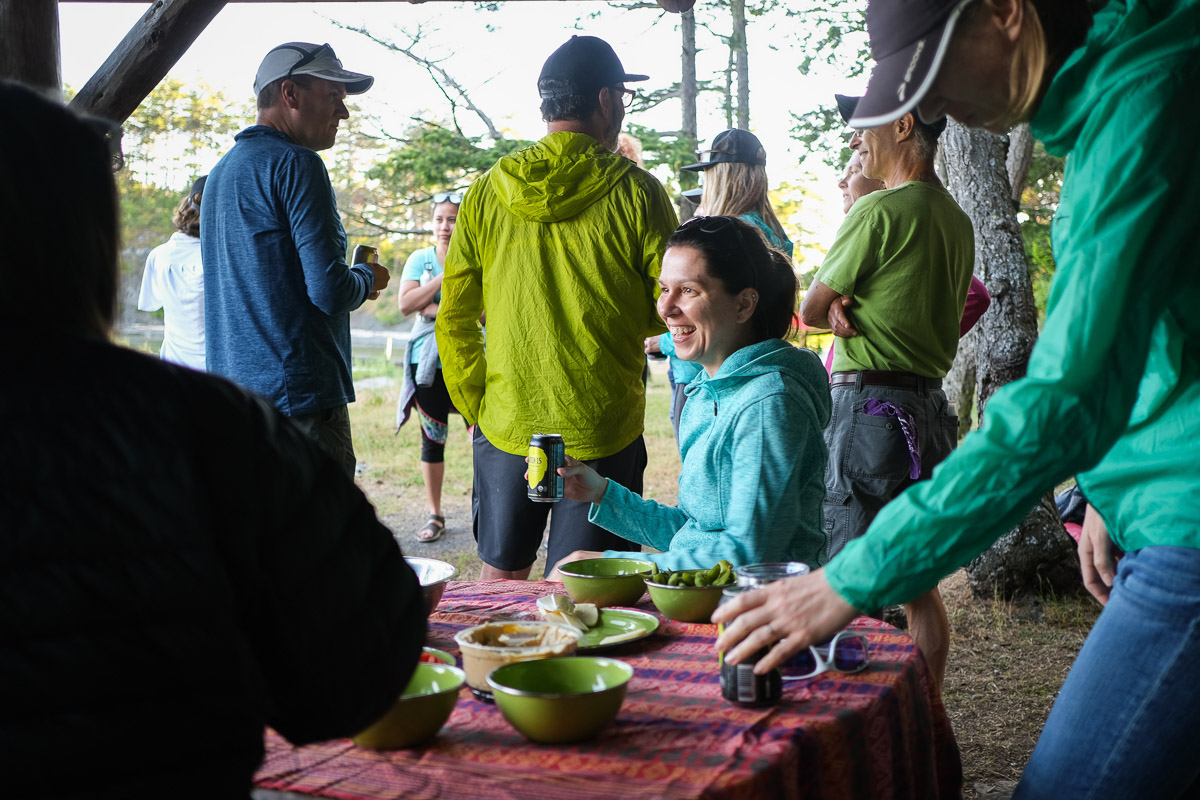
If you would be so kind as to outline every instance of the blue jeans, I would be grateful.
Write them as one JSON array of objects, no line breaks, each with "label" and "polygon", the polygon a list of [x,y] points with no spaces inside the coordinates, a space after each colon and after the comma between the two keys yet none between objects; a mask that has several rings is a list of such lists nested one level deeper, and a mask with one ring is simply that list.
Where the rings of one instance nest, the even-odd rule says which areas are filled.
[{"label": "blue jeans", "polygon": [[1200,549],[1154,545],[1123,556],[1108,603],[1089,635],[1060,692],[1014,796],[1018,800],[1088,798],[1157,799],[1192,797],[1200,787],[1200,747],[1196,743],[1196,729],[1200,722]]}]

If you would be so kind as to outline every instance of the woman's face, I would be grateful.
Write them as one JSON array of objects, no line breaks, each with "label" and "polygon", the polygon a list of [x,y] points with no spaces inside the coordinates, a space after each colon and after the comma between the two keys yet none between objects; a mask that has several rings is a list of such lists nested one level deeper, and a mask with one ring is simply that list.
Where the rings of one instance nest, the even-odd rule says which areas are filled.
[{"label": "woman's face", "polygon": [[748,344],[751,334],[749,321],[757,302],[757,293],[752,289],[744,289],[736,295],[728,294],[720,280],[710,274],[701,252],[689,247],[671,247],[664,254],[659,282],[661,291],[656,307],[669,329],[679,358],[701,364],[713,376],[727,357]]},{"label": "woman's face", "polygon": [[853,204],[861,197],[871,193],[885,188],[884,184],[880,181],[869,178],[862,174],[861,158],[856,150],[852,155],[847,165],[846,170],[838,186],[842,192],[844,213],[848,213]]},{"label": "woman's face", "polygon": [[458,210],[458,205],[450,202],[445,202],[435,206],[434,212],[433,225],[436,240],[439,245],[448,245],[456,223]]},{"label": "woman's face", "polygon": [[1020,35],[1020,12],[1011,0],[997,0],[994,5],[984,2],[970,18],[960,21],[951,37],[944,60],[930,89],[919,105],[921,116],[927,120],[949,116],[968,127],[983,127],[995,133],[1004,133],[1019,120],[1008,119],[1012,84],[1011,67],[1016,43]]}]

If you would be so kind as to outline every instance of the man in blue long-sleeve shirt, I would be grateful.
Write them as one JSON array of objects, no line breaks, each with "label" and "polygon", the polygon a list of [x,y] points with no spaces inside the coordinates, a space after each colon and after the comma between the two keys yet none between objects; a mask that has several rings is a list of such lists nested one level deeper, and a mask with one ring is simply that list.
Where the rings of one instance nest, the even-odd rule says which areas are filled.
[{"label": "man in blue long-sleeve shirt", "polygon": [[344,70],[330,46],[296,42],[277,46],[264,57],[254,84],[258,110],[257,124],[236,135],[235,145],[210,172],[201,221],[202,258],[205,268],[207,367],[264,396],[341,463],[352,478],[355,466],[347,405],[354,400],[350,356],[349,312],[380,293],[389,281],[389,272],[377,263],[348,265],[345,258],[347,242],[326,168],[317,152],[333,146],[339,121],[349,117],[344,97],[368,91],[374,78]]}]

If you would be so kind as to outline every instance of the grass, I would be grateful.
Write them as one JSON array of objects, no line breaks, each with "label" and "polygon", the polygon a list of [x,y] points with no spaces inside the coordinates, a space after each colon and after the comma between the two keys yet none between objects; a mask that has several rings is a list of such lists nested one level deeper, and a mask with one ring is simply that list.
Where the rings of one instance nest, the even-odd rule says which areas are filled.
[{"label": "grass", "polygon": [[[411,420],[396,435],[395,416],[400,389],[401,369],[381,359],[373,359],[355,363],[353,379],[391,378],[391,384],[356,390],[357,401],[350,406],[355,451],[360,463],[359,482],[372,498],[381,516],[396,514],[413,502],[425,503],[420,467],[420,435],[418,426]],[[668,504],[675,503],[680,462],[669,417],[670,390],[666,377],[666,367],[656,363],[652,368],[647,390],[645,436],[649,463],[644,478],[644,495]],[[469,498],[472,484],[472,452],[466,429],[457,415],[452,415],[445,456],[444,498]],[[413,488],[415,492],[370,492],[368,487]]]},{"label": "grass", "polygon": [[[962,755],[967,799],[991,795],[977,794],[974,787],[1017,781],[1063,680],[1100,608],[1088,598],[1045,596],[1027,604],[973,597],[961,570],[942,581],[941,588],[951,625],[951,648],[943,697]],[[470,535],[471,448],[464,428],[453,418],[446,454],[445,507],[451,534],[435,545],[414,545],[408,532],[424,521],[425,499],[419,468],[420,435],[416,425],[409,423],[394,437],[400,371],[380,358],[380,362],[356,365],[355,378],[392,378],[395,383],[371,384],[357,391],[358,402],[350,406],[356,451],[364,467],[358,481],[411,555],[428,555],[456,564],[464,580],[478,575],[479,564]],[[653,363],[648,387],[645,435],[649,464],[645,474],[645,494],[664,503],[675,504],[680,463],[668,415],[670,397],[664,363]],[[533,576],[540,577],[543,561],[534,565]]]}]

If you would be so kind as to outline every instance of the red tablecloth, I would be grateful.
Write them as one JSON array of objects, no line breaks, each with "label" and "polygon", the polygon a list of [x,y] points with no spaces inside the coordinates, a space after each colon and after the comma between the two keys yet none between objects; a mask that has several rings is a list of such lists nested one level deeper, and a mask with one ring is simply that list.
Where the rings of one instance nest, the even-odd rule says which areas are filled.
[{"label": "red tablecloth", "polygon": [[[909,636],[881,622],[861,617],[852,626],[870,639],[872,666],[855,676],[833,673],[786,684],[781,704],[763,709],[742,708],[722,699],[714,650],[715,626],[677,623],[664,619],[655,635],[599,652],[628,661],[636,670],[617,721],[593,740],[575,745],[551,746],[531,744],[507,724],[495,706],[476,700],[465,687],[448,723],[431,743],[416,749],[385,752],[363,751],[345,739],[296,748],[268,730],[266,758],[256,778],[256,787],[355,800],[394,798],[546,798],[873,798],[959,798],[962,779],[958,750],[940,699],[932,695],[928,670]],[[531,615],[537,596],[561,590],[561,585],[538,582],[451,583],[430,623],[429,644],[458,655],[452,636],[458,630],[492,618]],[[647,596],[639,607],[654,611]]]}]

